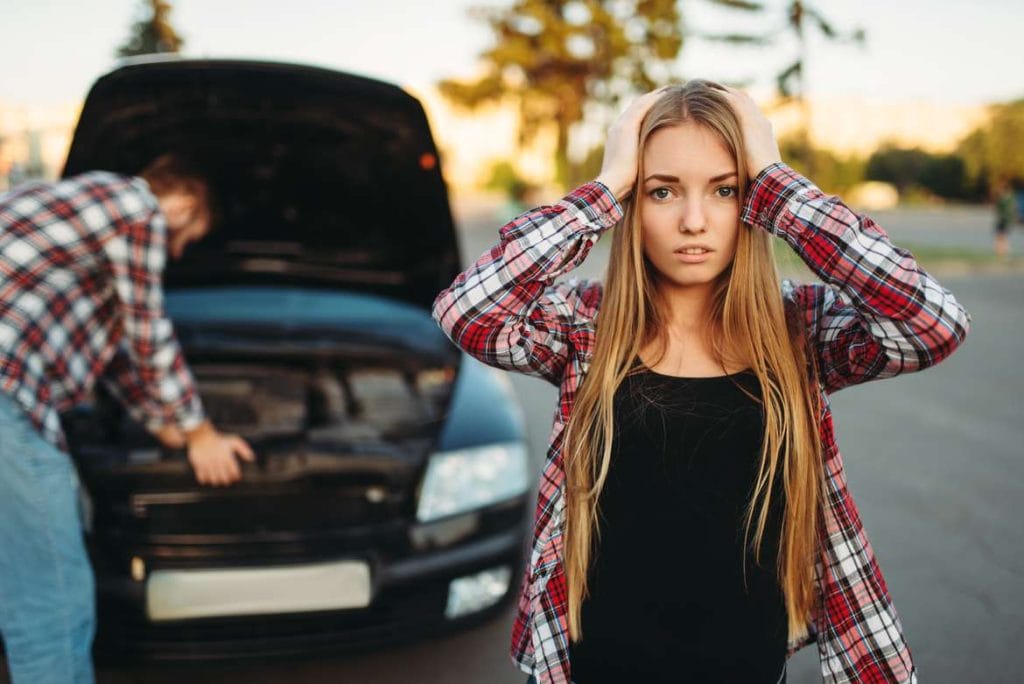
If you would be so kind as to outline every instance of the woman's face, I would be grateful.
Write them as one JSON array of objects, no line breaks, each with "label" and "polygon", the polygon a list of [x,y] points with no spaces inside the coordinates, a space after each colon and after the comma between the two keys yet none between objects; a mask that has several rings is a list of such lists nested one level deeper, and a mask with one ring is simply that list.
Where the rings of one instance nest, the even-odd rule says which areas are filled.
[{"label": "woman's face", "polygon": [[644,178],[641,183],[639,202],[644,253],[659,274],[661,286],[684,290],[707,287],[728,267],[734,257],[740,228],[736,162],[717,133],[696,123],[687,122],[659,129],[648,138],[643,157]]}]

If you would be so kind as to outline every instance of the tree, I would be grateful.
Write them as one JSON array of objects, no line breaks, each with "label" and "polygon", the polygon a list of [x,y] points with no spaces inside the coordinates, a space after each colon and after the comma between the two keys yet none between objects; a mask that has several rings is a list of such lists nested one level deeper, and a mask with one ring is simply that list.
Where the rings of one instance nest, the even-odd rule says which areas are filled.
[{"label": "tree", "polygon": [[781,154],[796,170],[805,175],[810,175],[813,167],[814,183],[827,192],[834,193],[844,193],[865,179],[865,159],[854,155],[842,156],[828,150],[812,146],[804,135],[790,135],[779,140]]},{"label": "tree", "polygon": [[485,72],[474,80],[444,79],[439,85],[442,95],[458,105],[473,109],[485,103],[510,100],[519,107],[520,143],[530,142],[543,127],[553,125],[557,134],[555,156],[556,180],[567,185],[570,175],[568,154],[571,128],[584,119],[587,104],[614,107],[622,97],[654,88],[673,79],[672,63],[679,54],[683,40],[676,0],[515,0],[508,8],[473,8],[470,15],[489,24],[495,42],[479,56]]},{"label": "tree", "polygon": [[988,122],[973,131],[961,141],[956,152],[964,159],[968,181],[980,192],[985,192],[999,181],[1024,178],[1024,99],[992,106]]},{"label": "tree", "polygon": [[[777,45],[788,40],[796,40],[796,55],[775,74],[776,90],[783,103],[794,102],[799,106],[803,123],[799,130],[795,149],[808,151],[808,156],[799,160],[809,173],[814,171],[814,157],[809,153],[812,148],[809,138],[811,121],[805,77],[805,68],[807,60],[807,31],[813,28],[831,42],[851,42],[863,45],[865,41],[865,32],[861,27],[848,31],[841,31],[819,10],[802,0],[787,0],[784,7],[785,17],[775,28],[760,34],[734,33],[698,33],[701,38],[733,44],[763,47]],[[706,0],[712,4],[750,14],[763,15],[767,9],[765,3],[747,0]]]},{"label": "tree", "polygon": [[881,181],[893,184],[902,195],[910,188],[921,184],[921,179],[929,163],[930,155],[926,152],[918,148],[907,149],[889,145],[882,148],[872,154],[868,161],[866,169],[866,179],[871,180]]},{"label": "tree", "polygon": [[117,53],[120,57],[179,51],[184,41],[172,26],[169,17],[172,7],[168,0],[141,0],[141,18],[133,24],[130,37],[118,48]]},{"label": "tree", "polygon": [[923,186],[938,196],[949,199],[973,199],[973,192],[967,181],[965,162],[961,157],[954,154],[931,155],[922,172],[920,181]]},{"label": "tree", "polygon": [[957,154],[934,154],[918,148],[903,148],[887,145],[873,153],[868,161],[865,174],[867,179],[888,182],[895,186],[902,195],[915,191],[925,190],[932,195],[947,199],[978,199],[976,189],[967,178],[965,160]]}]

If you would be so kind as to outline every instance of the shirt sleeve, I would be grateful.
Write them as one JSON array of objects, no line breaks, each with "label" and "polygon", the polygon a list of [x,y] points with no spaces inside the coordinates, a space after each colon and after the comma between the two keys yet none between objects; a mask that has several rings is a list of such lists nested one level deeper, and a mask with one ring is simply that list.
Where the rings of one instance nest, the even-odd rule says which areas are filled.
[{"label": "shirt sleeve", "polygon": [[499,229],[499,241],[456,278],[452,284],[437,295],[433,304],[433,316],[447,336],[460,348],[486,364],[543,378],[556,385],[560,383],[570,352],[570,333],[580,322],[581,311],[600,296],[600,283],[577,279],[558,283],[553,281],[581,264],[602,233],[622,219],[622,209],[609,189],[597,181],[580,186],[557,203],[539,207],[520,215]]},{"label": "shirt sleeve", "polygon": [[[163,307],[162,275],[166,259],[166,222],[155,203],[146,211],[125,213],[133,218],[123,221],[115,236],[104,245],[113,283],[117,309],[123,333],[122,343],[106,373],[115,394],[125,401],[130,414],[151,430],[170,425],[189,430],[200,424],[204,417],[201,402],[192,376]],[[151,197],[148,192],[136,187],[138,195],[126,202],[142,202]]]},{"label": "shirt sleeve", "polygon": [[825,195],[820,189],[781,161],[764,169],[752,182],[742,216],[744,223],[762,228],[787,242],[823,283],[786,288],[802,310],[815,349],[818,374],[827,393],[849,385],[924,369],[949,356],[966,338],[972,317],[950,292],[920,266],[910,252],[893,245],[885,231],[868,217],[851,211],[838,197]]}]

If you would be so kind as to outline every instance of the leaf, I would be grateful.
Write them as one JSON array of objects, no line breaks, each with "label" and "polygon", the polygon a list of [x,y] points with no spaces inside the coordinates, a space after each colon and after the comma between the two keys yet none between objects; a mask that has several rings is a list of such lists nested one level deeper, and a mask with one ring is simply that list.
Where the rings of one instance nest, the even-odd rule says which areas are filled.
[{"label": "leaf", "polygon": [[777,87],[780,94],[784,97],[792,97],[794,93],[790,85],[791,80],[799,77],[802,72],[802,60],[798,60],[786,68],[776,76]]},{"label": "leaf", "polygon": [[452,80],[441,81],[438,85],[441,94],[455,104],[470,109],[475,108],[485,103],[499,99],[508,93],[502,78],[496,74],[489,74],[477,80],[468,82]]},{"label": "leaf", "polygon": [[820,12],[813,8],[805,7],[806,14],[812,18],[825,36],[831,39],[835,39],[838,37],[838,33],[831,24]]},{"label": "leaf", "polygon": [[763,3],[744,0],[707,0],[710,4],[747,11],[762,11],[765,7]]},{"label": "leaf", "polygon": [[773,37],[769,35],[731,34],[700,34],[699,37],[706,40],[731,44],[735,45],[766,46],[773,43]]}]

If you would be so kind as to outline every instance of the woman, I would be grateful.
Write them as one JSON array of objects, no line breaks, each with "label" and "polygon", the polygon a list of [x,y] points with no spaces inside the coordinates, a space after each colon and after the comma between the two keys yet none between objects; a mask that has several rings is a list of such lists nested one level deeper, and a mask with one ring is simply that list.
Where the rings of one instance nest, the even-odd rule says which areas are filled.
[{"label": "woman", "polygon": [[[954,298],[867,217],[859,216],[781,162],[771,125],[746,94],[705,81],[692,81],[646,94],[629,106],[609,132],[601,175],[554,204],[528,211],[500,229],[500,241],[436,297],[433,316],[453,342],[489,365],[543,377],[561,389],[537,506],[533,550],[521,592],[511,651],[515,664],[543,684],[615,682],[784,682],[786,658],[816,640],[824,682],[913,682],[917,676],[899,621],[849,492],[834,437],[827,394],[852,384],[926,368],[952,354],[968,333],[970,317]],[[778,283],[771,236],[785,240],[826,284]],[[582,263],[599,236],[615,227],[605,282],[555,279]]]}]

